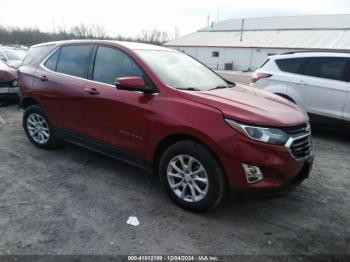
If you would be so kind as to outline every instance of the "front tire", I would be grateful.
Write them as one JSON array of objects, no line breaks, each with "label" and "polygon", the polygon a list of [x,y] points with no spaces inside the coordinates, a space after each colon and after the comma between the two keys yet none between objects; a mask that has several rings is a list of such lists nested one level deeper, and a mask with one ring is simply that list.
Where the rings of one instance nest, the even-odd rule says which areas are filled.
[{"label": "front tire", "polygon": [[213,208],[221,202],[226,192],[227,185],[224,172],[212,152],[205,146],[198,142],[191,140],[176,142],[166,150],[161,157],[160,162],[159,173],[161,182],[171,200],[183,208],[193,211],[205,211]]},{"label": "front tire", "polygon": [[46,149],[52,149],[57,147],[59,141],[55,136],[54,131],[46,115],[40,107],[39,105],[33,105],[26,108],[23,117],[23,126],[26,134],[29,139],[36,147]]}]

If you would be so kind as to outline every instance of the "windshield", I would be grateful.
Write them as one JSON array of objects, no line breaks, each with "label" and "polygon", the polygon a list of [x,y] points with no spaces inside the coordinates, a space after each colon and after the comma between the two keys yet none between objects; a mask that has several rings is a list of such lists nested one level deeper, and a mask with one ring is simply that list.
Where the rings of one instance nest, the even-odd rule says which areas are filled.
[{"label": "windshield", "polygon": [[173,88],[182,89],[191,89],[204,91],[218,87],[228,85],[228,83],[199,62],[187,55],[179,52],[150,50],[135,50],[138,54],[151,68],[160,78],[165,83]]},{"label": "windshield", "polygon": [[26,51],[21,50],[9,49],[4,49],[4,51],[6,54],[9,60],[23,60],[26,54]]},{"label": "windshield", "polygon": [[0,61],[0,70],[3,69],[8,69],[9,67],[6,63],[1,60]]}]

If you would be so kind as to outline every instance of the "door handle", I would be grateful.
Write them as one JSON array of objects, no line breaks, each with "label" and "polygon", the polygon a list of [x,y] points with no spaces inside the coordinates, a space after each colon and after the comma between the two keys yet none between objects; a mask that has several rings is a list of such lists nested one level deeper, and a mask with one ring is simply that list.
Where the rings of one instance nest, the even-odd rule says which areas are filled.
[{"label": "door handle", "polygon": [[40,77],[40,80],[43,81],[48,81],[48,79],[46,75],[44,75]]},{"label": "door handle", "polygon": [[99,94],[99,91],[95,88],[85,88],[84,91],[85,92],[91,95],[95,95]]},{"label": "door handle", "polygon": [[299,85],[303,85],[303,86],[307,85],[306,82],[305,82],[301,80],[296,83]]}]

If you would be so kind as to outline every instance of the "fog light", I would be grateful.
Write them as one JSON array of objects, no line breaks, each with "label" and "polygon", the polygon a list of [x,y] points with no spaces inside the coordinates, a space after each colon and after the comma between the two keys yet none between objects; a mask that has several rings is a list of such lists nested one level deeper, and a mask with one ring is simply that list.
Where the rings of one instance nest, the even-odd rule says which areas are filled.
[{"label": "fog light", "polygon": [[259,167],[245,164],[242,164],[242,165],[244,169],[247,180],[247,182],[251,184],[252,183],[256,183],[262,180],[263,179],[263,175]]}]

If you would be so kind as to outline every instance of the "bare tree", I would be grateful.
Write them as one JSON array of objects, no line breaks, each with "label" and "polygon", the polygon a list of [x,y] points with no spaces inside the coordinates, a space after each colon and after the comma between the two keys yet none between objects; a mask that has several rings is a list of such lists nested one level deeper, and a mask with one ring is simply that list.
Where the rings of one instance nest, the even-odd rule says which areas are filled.
[{"label": "bare tree", "polygon": [[142,42],[145,42],[155,44],[161,44],[168,41],[169,39],[168,35],[166,32],[162,32],[156,29],[152,29],[154,30],[142,30],[140,36],[136,39]]},{"label": "bare tree", "polygon": [[85,39],[89,38],[92,39],[97,38],[102,39],[107,37],[107,35],[105,27],[103,25],[95,24],[85,25],[87,24],[80,23],[80,24],[71,28],[70,32],[77,38]]},{"label": "bare tree", "polygon": [[107,35],[105,27],[102,25],[97,24],[93,24],[89,26],[89,33],[90,37],[95,38],[103,39],[107,37]]},{"label": "bare tree", "polygon": [[70,32],[78,38],[80,38],[84,39],[89,38],[89,30],[87,26],[85,24],[81,23],[76,26],[72,27],[70,30]]},{"label": "bare tree", "polygon": [[54,27],[51,32],[44,32],[36,28],[5,27],[0,25],[0,44],[7,44],[32,45],[39,43],[53,41],[72,39],[86,39],[90,38],[105,39],[105,38],[128,41],[135,41],[160,45],[169,40],[168,33],[160,31],[156,29],[150,30],[142,30],[140,34],[136,37],[125,37],[120,35],[115,37],[109,36],[104,26],[97,24],[90,24],[88,25],[81,23],[68,29],[63,26]]}]

